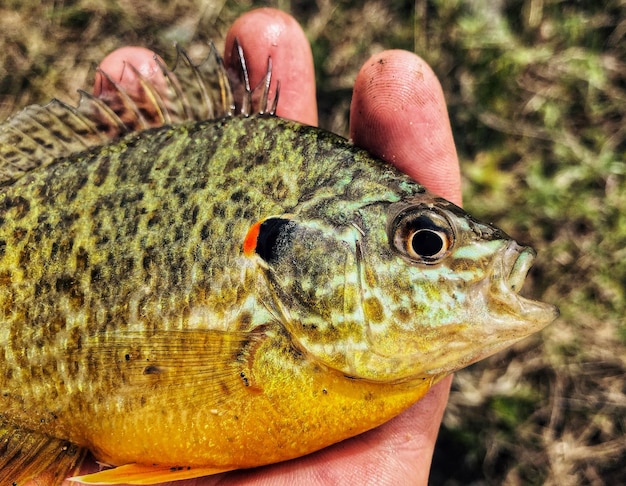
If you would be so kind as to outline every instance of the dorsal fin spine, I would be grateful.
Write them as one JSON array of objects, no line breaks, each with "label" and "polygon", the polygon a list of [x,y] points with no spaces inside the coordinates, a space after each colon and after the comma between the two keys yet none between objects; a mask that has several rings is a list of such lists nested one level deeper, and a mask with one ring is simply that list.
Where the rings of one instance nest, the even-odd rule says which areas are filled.
[{"label": "dorsal fin spine", "polygon": [[198,69],[193,63],[187,54],[184,50],[179,48],[179,54],[183,60],[184,63],[188,64],[189,67],[194,77],[194,80],[197,85],[200,92],[201,98],[204,105],[206,109],[206,116],[207,118],[215,116],[215,110],[212,101],[209,96],[207,88]]},{"label": "dorsal fin spine", "polygon": [[152,105],[157,108],[158,115],[160,119],[160,124],[163,125],[172,123],[171,117],[163,99],[154,88],[152,84],[132,65],[128,66],[134,73],[137,78],[138,78],[142,88],[149,97]]},{"label": "dorsal fin spine", "polygon": [[235,103],[231,86],[224,63],[223,59],[219,54],[216,47],[213,42],[210,42],[211,50],[211,54],[218,67],[218,79],[220,98],[221,105],[227,116],[233,116],[235,112]]},{"label": "dorsal fin spine", "polygon": [[[106,72],[99,70],[100,74],[107,79],[111,86],[115,87],[115,92],[123,103],[124,113],[130,113],[138,124],[140,129],[144,129],[150,127],[146,119],[141,112],[136,102],[135,103],[128,93],[122,86],[111,78]],[[129,121],[124,121],[124,119],[120,118],[123,124],[130,129],[129,125]],[[120,116],[116,113],[118,117]]]},{"label": "dorsal fin spine", "polygon": [[245,116],[249,116],[252,105],[252,91],[250,87],[249,75],[243,51],[238,39],[235,38],[233,47],[236,52],[238,60],[240,65],[242,77],[243,77],[244,89],[243,99],[241,105],[241,114]]},{"label": "dorsal fin spine", "polygon": [[[87,147],[91,145],[88,136],[95,136],[104,141],[104,138],[96,128],[93,122],[79,112],[77,108],[55,98],[44,107],[52,113],[66,125],[74,127],[73,134]],[[67,118],[67,120],[62,120],[62,116]],[[85,93],[79,90],[79,94]],[[79,126],[83,127],[81,130]],[[80,98],[79,103],[80,106]]]},{"label": "dorsal fin spine", "polygon": [[[129,131],[127,127],[119,117],[104,101],[85,91],[79,89],[80,99],[77,108],[78,113],[84,121],[93,124],[95,131],[103,141],[116,137]],[[116,133],[107,135],[101,128],[105,118],[113,128],[108,130]],[[98,111],[100,115],[99,117],[94,109]]]}]

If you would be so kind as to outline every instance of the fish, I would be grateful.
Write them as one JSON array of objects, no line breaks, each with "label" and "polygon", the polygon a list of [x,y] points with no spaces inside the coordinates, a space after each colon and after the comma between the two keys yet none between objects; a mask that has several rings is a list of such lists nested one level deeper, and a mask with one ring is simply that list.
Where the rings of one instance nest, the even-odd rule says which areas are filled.
[{"label": "fish", "polygon": [[[21,484],[31,478],[45,478],[45,484],[59,485],[68,475],[85,484],[152,484],[271,464],[302,456],[376,427],[413,405],[439,380],[538,331],[557,317],[556,307],[519,295],[536,253],[491,224],[485,224],[337,134],[275,116],[277,97],[270,101],[271,62],[262,87],[236,91],[214,46],[205,62],[195,65],[181,49],[174,72],[161,65],[167,87],[160,92],[136,72],[150,109],[140,106],[118,85],[116,105],[82,91],[77,107],[53,99],[48,105],[30,105],[0,126],[0,484]],[[93,474],[75,476],[87,451],[107,467]],[[246,58],[237,46],[243,78]]]}]

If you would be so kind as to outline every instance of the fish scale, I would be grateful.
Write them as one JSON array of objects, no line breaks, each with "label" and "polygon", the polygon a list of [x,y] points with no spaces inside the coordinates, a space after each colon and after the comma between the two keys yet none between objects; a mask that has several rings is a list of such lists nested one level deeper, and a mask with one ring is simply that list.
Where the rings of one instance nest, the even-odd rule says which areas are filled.
[{"label": "fish scale", "polygon": [[[84,96],[76,109],[56,102],[44,107],[31,107],[0,127],[0,344],[0,439],[15,446],[0,454],[0,480],[16,481],[44,474],[65,475],[89,449],[99,461],[118,467],[78,478],[85,483],[150,484],[272,463],[303,455],[375,427],[417,401],[437,380],[542,328],[556,316],[554,307],[525,299],[516,292],[534,256],[495,227],[483,224],[339,136],[260,112],[233,115],[231,89],[220,58],[215,54],[199,68],[183,61],[182,82],[163,66],[169,87],[163,95],[142,79],[159,115],[151,121],[122,90],[117,103]],[[13,454],[22,445],[31,452],[25,468]],[[193,110],[187,97],[209,103]]]}]

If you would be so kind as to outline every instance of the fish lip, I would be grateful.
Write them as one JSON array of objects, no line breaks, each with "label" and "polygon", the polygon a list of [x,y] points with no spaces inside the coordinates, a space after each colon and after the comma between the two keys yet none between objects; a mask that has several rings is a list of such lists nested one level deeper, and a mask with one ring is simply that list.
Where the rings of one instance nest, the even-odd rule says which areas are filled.
[{"label": "fish lip", "polygon": [[508,274],[505,280],[510,290],[515,293],[519,293],[523,285],[527,275],[536,257],[536,253],[532,248],[522,246],[513,241],[505,247],[502,257],[502,262],[505,268],[508,268]]},{"label": "fish lip", "polygon": [[492,297],[504,304],[509,312],[518,316],[533,328],[532,332],[541,329],[558,317],[559,313],[558,309],[553,305],[524,297],[519,294],[523,286],[529,271],[536,258],[536,253],[532,248],[520,245],[514,241],[510,241],[503,249],[491,276]]}]

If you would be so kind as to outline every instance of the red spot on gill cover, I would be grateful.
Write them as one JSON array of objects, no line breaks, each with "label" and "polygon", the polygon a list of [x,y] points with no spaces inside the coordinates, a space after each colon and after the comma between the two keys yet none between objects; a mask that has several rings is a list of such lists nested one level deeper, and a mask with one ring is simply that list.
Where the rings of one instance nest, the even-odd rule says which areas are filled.
[{"label": "red spot on gill cover", "polygon": [[264,220],[259,220],[250,227],[247,233],[243,243],[243,251],[246,256],[252,256],[256,249],[257,241],[261,225]]}]

